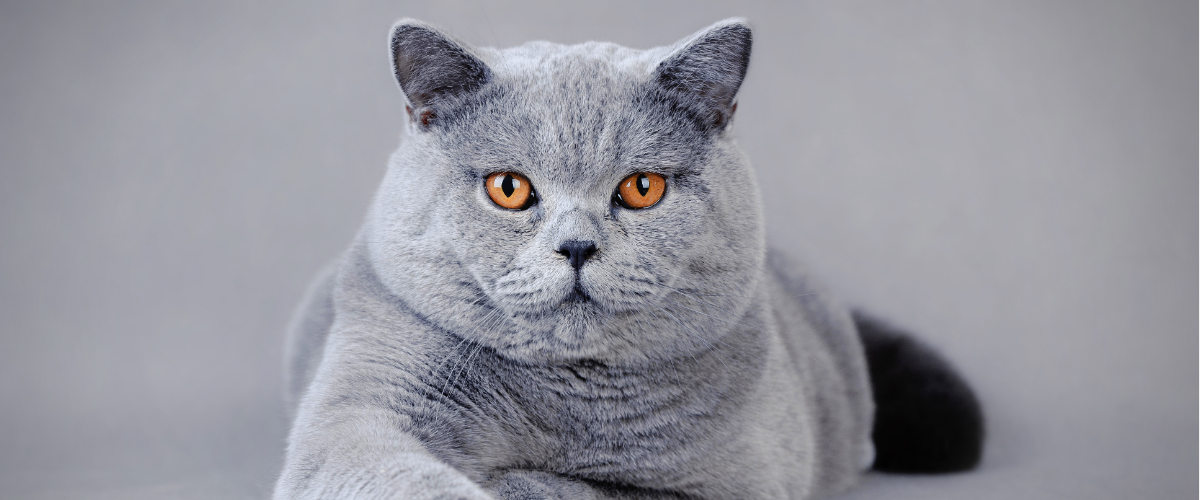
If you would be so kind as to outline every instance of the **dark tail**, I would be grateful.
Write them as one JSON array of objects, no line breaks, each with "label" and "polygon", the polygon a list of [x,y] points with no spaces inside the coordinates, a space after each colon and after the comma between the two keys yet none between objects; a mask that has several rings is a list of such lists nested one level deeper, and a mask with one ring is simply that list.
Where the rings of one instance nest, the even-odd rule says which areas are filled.
[{"label": "dark tail", "polygon": [[970,469],[977,465],[981,457],[984,435],[984,422],[980,405],[969,386],[938,353],[906,333],[855,310],[853,317],[864,345],[876,407],[873,437],[876,454],[874,469],[882,471],[920,473],[952,472]]}]

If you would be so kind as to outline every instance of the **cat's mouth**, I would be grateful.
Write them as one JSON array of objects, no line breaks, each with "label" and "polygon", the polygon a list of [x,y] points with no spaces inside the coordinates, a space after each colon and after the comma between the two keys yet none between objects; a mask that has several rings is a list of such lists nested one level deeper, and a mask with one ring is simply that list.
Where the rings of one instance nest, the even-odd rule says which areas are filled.
[{"label": "cat's mouth", "polygon": [[587,303],[592,301],[591,297],[590,297],[577,280],[575,285],[570,293],[565,296],[561,304],[565,305]]}]

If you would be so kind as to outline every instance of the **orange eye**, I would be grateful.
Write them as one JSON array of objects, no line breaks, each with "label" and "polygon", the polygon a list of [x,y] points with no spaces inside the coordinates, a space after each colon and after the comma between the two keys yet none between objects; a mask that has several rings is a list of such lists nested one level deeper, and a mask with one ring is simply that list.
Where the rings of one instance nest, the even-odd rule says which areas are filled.
[{"label": "orange eye", "polygon": [[664,176],[654,173],[644,172],[631,175],[622,180],[617,189],[617,198],[625,207],[633,209],[640,209],[649,207],[657,203],[663,197],[666,185]]},{"label": "orange eye", "polygon": [[511,172],[497,172],[489,175],[485,181],[486,189],[489,196],[496,204],[504,208],[518,210],[528,208],[536,197],[533,192],[531,184],[525,176]]}]

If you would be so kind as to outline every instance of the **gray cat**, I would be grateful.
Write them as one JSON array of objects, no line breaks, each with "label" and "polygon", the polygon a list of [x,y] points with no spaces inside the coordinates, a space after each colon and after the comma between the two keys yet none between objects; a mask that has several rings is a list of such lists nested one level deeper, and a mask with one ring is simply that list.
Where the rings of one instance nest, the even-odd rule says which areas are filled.
[{"label": "gray cat", "polygon": [[509,49],[473,48],[421,22],[402,19],[390,33],[394,71],[408,104],[409,126],[361,230],[348,251],[315,282],[290,330],[289,393],[296,414],[275,499],[808,498],[851,486],[864,469],[935,471],[969,469],[978,459],[983,434],[980,410],[969,389],[935,353],[881,323],[851,315],[795,264],[766,249],[759,198],[750,166],[734,140],[731,123],[751,50],[751,29],[743,19],[721,21],[672,46],[640,51],[595,41],[570,47],[537,41]]}]

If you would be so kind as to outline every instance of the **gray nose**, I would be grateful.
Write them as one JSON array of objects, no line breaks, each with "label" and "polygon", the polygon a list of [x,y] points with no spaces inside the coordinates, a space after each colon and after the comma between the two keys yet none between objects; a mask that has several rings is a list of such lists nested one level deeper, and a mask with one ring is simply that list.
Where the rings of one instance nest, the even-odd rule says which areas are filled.
[{"label": "gray nose", "polygon": [[565,256],[576,271],[579,271],[584,264],[586,260],[596,252],[596,247],[593,241],[568,240],[562,243],[557,252]]}]

